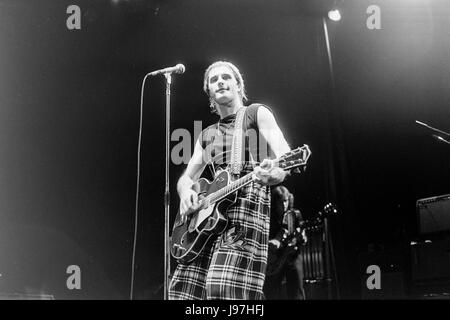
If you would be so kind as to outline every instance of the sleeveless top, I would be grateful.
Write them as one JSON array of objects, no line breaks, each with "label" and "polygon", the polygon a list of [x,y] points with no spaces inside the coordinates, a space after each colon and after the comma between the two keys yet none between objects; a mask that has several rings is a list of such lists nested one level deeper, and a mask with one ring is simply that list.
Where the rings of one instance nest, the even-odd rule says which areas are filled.
[{"label": "sleeveless top", "polygon": [[[200,144],[206,154],[204,158],[214,171],[218,168],[223,168],[230,164],[231,158],[231,148],[235,126],[236,114],[232,114],[205,128],[201,133],[199,137]],[[257,112],[260,107],[267,107],[260,104],[252,104],[246,108],[243,121],[243,140],[244,151],[242,152],[243,162],[260,162],[266,158],[273,158],[274,155],[267,142],[260,132],[257,123]]]}]

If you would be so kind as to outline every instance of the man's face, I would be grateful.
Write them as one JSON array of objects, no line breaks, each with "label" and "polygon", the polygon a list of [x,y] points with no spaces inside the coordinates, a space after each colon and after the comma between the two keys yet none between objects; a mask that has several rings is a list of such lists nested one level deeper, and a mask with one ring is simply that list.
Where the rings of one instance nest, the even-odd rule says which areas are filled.
[{"label": "man's face", "polygon": [[215,101],[220,104],[226,104],[235,99],[239,99],[239,87],[237,81],[232,72],[227,66],[218,66],[210,70],[208,77],[209,94],[211,98]]}]

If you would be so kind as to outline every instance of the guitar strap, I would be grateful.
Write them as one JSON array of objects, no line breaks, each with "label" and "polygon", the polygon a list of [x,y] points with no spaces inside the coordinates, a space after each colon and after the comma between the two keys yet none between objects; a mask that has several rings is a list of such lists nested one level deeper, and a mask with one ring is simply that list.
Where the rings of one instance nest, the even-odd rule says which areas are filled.
[{"label": "guitar strap", "polygon": [[230,161],[231,173],[234,175],[240,175],[243,166],[242,157],[243,132],[243,121],[245,113],[246,107],[242,107],[237,111],[235,125],[233,136],[231,155],[231,163]]}]

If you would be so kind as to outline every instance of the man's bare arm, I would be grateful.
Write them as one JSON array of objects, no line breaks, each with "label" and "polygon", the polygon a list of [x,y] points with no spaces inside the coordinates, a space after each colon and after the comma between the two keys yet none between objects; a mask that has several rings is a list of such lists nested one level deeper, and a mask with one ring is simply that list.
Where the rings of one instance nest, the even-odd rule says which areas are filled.
[{"label": "man's bare arm", "polygon": [[268,143],[271,148],[275,154],[277,158],[290,151],[290,148],[284,137],[284,136],[277,123],[273,115],[267,108],[263,107],[259,107],[257,114],[257,121],[259,130]]},{"label": "man's bare arm", "polygon": [[177,189],[180,199],[180,208],[183,213],[188,211],[194,207],[198,205],[198,197],[197,193],[192,188],[193,183],[199,178],[206,164],[203,160],[203,150],[198,140],[197,141],[194,148],[194,152],[189,162],[185,171],[179,179],[177,185]]},{"label": "man's bare arm", "polygon": [[[277,158],[290,151],[290,148],[272,113],[265,107],[258,108],[257,119],[258,127],[261,134],[266,140]],[[260,179],[263,184],[274,185],[282,182],[289,173],[279,168],[273,166],[273,161],[266,159],[255,170],[256,176]]]}]

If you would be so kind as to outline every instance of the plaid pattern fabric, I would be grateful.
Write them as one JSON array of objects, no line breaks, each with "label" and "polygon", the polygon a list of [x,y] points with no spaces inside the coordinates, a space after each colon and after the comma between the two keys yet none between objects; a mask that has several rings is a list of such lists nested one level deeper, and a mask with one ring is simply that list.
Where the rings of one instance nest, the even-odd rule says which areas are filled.
[{"label": "plaid pattern fabric", "polygon": [[[263,289],[267,261],[270,209],[270,188],[253,181],[238,191],[238,197],[236,203],[229,207],[226,214],[229,220],[226,231],[210,241],[202,252],[195,260],[188,264],[179,264],[174,272],[169,289],[169,299],[187,299],[191,300],[200,299],[236,299],[255,300],[264,298]],[[253,171],[256,163],[248,163],[244,166],[243,174]]]}]

